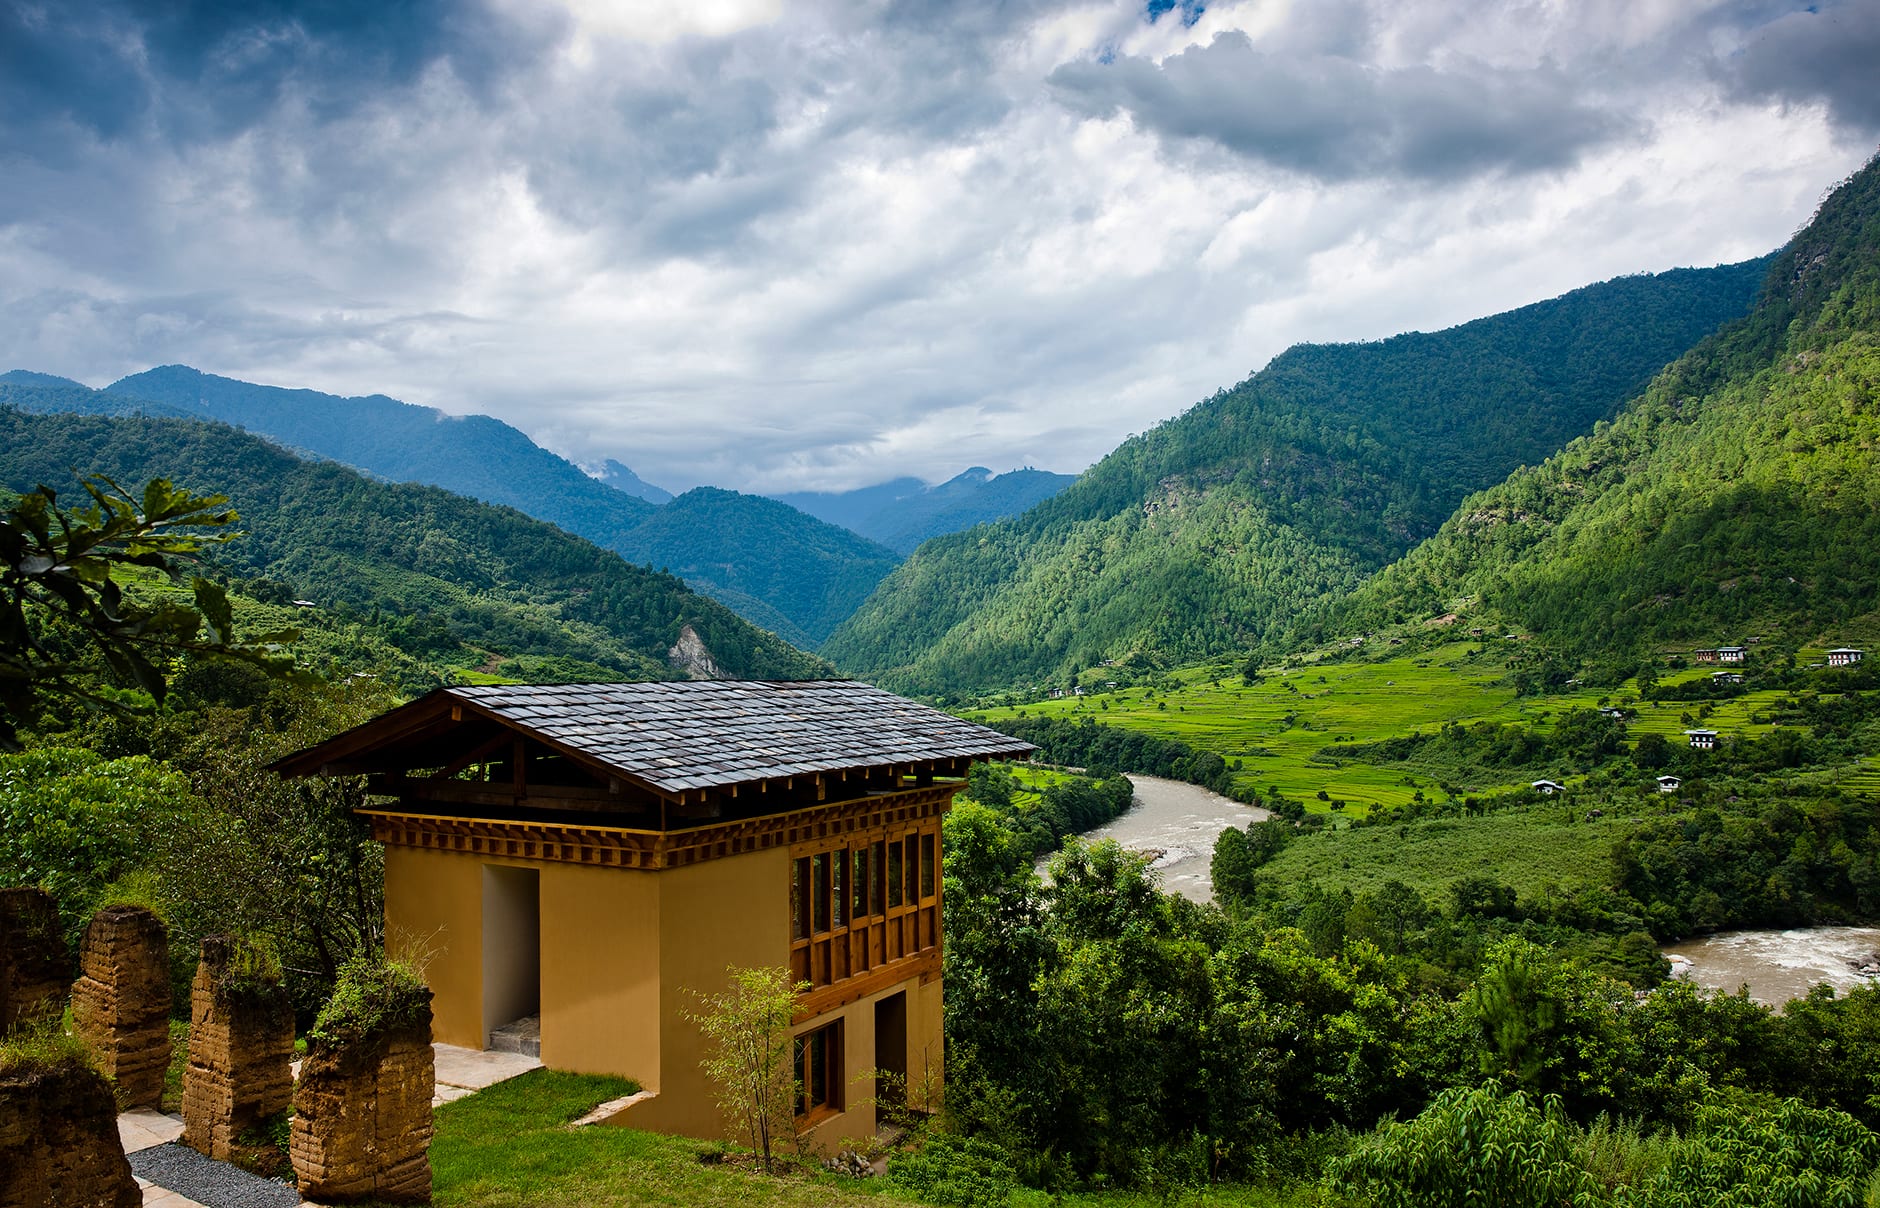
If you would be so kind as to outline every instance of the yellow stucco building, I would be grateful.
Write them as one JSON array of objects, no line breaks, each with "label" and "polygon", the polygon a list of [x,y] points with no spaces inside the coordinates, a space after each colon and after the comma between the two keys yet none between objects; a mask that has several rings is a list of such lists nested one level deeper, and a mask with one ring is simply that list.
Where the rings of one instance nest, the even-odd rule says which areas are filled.
[{"label": "yellow stucco building", "polygon": [[727,967],[783,966],[812,987],[798,999],[799,1128],[830,1139],[873,1132],[875,1090],[863,1071],[893,1070],[914,1087],[939,1085],[942,1070],[941,821],[973,760],[1029,756],[1031,746],[856,681],[646,683],[445,688],[275,765],[284,774],[365,774],[385,804],[364,811],[385,847],[387,935],[428,950],[437,1040],[480,1050],[524,1025],[550,1068],[631,1076],[649,1092],[616,1122],[708,1138],[727,1135],[700,1067],[704,1041],[686,1015],[727,983]]}]

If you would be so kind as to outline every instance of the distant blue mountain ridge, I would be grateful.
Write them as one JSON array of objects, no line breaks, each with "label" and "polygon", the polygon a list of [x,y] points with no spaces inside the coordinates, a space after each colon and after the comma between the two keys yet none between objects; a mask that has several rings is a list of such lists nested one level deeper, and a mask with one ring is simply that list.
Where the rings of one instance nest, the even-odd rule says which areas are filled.
[{"label": "distant blue mountain ridge", "polygon": [[773,499],[704,487],[675,497],[611,458],[591,473],[538,445],[522,431],[486,415],[457,416],[379,395],[350,397],[243,382],[175,364],[133,374],[97,391],[73,379],[21,369],[0,374],[0,404],[26,412],[177,417],[226,423],[263,436],[297,454],[332,460],[386,481],[422,483],[521,511],[643,564],[667,568],[751,621],[806,649],[813,649],[863,601],[912,544],[910,533],[969,526],[988,516],[987,506],[973,502],[977,491],[1006,500],[1003,516],[1028,507],[1033,493],[1014,489],[1038,471],[995,476],[978,467],[937,488],[909,479],[876,488],[812,498],[838,501],[861,496],[868,506],[851,508],[863,523],[889,535],[895,544],[870,539],[839,522]]}]

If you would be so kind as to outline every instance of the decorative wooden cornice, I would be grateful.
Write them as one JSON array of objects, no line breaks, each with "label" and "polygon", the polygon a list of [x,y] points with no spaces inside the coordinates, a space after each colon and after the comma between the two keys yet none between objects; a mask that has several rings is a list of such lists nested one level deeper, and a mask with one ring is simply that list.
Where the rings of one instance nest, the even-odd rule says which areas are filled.
[{"label": "decorative wooden cornice", "polygon": [[906,981],[916,979],[923,985],[938,979],[942,971],[942,949],[937,945],[911,955],[888,962],[866,973],[806,992],[798,997],[792,1020],[793,1025],[798,1025],[878,993]]},{"label": "decorative wooden cornice", "polygon": [[778,847],[796,847],[943,815],[965,783],[955,782],[874,795],[815,807],[673,831],[644,830],[562,822],[481,819],[424,814],[394,807],[359,810],[370,822],[374,840],[393,846],[495,857],[656,871]]}]

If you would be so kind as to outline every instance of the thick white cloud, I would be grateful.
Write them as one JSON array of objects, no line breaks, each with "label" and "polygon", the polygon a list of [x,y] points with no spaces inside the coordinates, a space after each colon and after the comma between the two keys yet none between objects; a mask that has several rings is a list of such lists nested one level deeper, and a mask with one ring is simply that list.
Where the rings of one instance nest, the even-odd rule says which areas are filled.
[{"label": "thick white cloud", "polygon": [[498,415],[584,463],[615,456],[666,487],[843,488],[908,472],[937,479],[970,464],[1075,469],[1301,340],[1361,339],[1464,321],[1620,273],[1740,259],[1772,249],[1803,221],[1821,190],[1871,153],[1880,118],[1862,68],[1880,30],[1880,6],[1737,3],[1227,3],[1160,13],[1096,4],[782,6],[774,3],[411,6],[395,28],[324,5],[318,21],[283,3],[238,20],[219,7],[150,24],[128,10],[57,20],[0,3],[0,362],[102,382],[156,363]]}]

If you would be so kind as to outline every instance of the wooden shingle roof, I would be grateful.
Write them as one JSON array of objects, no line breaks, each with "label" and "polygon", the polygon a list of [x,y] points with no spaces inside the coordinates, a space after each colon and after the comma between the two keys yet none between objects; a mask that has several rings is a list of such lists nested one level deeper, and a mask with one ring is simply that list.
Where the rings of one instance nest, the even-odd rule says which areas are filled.
[{"label": "wooden shingle roof", "polygon": [[423,720],[463,711],[477,713],[668,794],[825,772],[942,761],[1028,757],[1034,746],[858,681],[683,681],[607,684],[480,686],[444,688],[334,739],[277,762],[278,771],[306,775],[334,765],[346,767],[435,729]]}]

